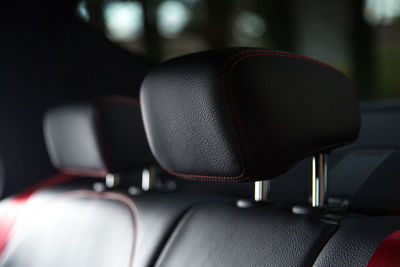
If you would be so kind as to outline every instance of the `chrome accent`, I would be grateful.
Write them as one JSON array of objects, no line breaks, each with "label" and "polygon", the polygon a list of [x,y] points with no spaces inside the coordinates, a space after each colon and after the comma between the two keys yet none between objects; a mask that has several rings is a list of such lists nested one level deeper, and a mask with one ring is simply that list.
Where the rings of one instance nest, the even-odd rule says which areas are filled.
[{"label": "chrome accent", "polygon": [[106,175],[105,182],[107,188],[111,188],[116,187],[119,183],[119,176],[115,174],[109,173]]},{"label": "chrome accent", "polygon": [[141,185],[142,191],[147,191],[151,190],[154,186],[155,185],[155,181],[154,177],[155,172],[154,168],[150,167],[151,168],[146,168],[142,170],[142,180]]},{"label": "chrome accent", "polygon": [[269,181],[256,181],[254,184],[254,199],[256,202],[267,201],[269,191],[270,183]]},{"label": "chrome accent", "polygon": [[317,207],[321,208],[324,207],[326,201],[327,187],[327,154],[319,154],[312,158],[312,207]]}]

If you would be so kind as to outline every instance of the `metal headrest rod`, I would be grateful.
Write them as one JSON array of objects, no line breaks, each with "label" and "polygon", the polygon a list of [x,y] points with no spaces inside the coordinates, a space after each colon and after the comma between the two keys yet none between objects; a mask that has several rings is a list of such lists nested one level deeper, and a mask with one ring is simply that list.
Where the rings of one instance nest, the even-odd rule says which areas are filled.
[{"label": "metal headrest rod", "polygon": [[267,201],[268,197],[269,190],[270,186],[270,182],[266,180],[267,181],[256,181],[254,184],[254,200],[257,202],[262,202]]},{"label": "metal headrest rod", "polygon": [[142,179],[141,183],[142,191],[148,191],[152,189],[154,187],[155,183],[155,172],[154,168],[150,167],[142,170]]},{"label": "metal headrest rod", "polygon": [[119,184],[119,176],[117,174],[109,173],[106,176],[105,181],[106,187],[109,188],[114,188],[118,186]]},{"label": "metal headrest rod", "polygon": [[325,206],[327,199],[327,154],[319,154],[312,158],[312,207],[316,207],[321,208]]}]

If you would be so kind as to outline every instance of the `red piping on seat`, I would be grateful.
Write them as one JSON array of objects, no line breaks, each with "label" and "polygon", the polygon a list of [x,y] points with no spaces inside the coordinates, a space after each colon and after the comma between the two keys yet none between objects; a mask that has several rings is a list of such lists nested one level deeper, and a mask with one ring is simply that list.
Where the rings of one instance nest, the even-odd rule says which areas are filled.
[{"label": "red piping on seat", "polygon": [[390,267],[400,267],[400,229],[387,237],[383,240],[375,250],[368,262],[367,267],[377,267],[381,266]]},{"label": "red piping on seat", "polygon": [[[136,220],[138,212],[135,204],[132,199],[120,193],[114,192],[96,192],[88,190],[82,189],[75,190],[64,192],[51,199],[50,203],[54,203],[58,200],[66,198],[89,198],[109,200],[118,202],[125,206],[128,210],[132,221],[133,232],[133,236],[131,252],[129,256],[129,266],[133,266],[133,263],[135,254],[137,231],[137,220]],[[19,206],[19,208],[23,206]]]},{"label": "red piping on seat", "polygon": [[68,197],[80,197],[95,198],[115,201],[119,202],[123,205],[129,210],[130,216],[132,220],[133,232],[133,240],[130,257],[128,266],[133,266],[134,259],[136,246],[137,228],[137,221],[136,219],[138,215],[138,211],[136,205],[134,201],[128,197],[120,193],[116,192],[98,192],[82,189],[76,189],[78,190],[69,191],[61,194],[52,200],[56,201],[58,199]]},{"label": "red piping on seat", "polygon": [[31,196],[37,191],[43,188],[51,187],[65,182],[75,177],[67,174],[59,173],[45,180],[15,196],[10,199],[3,204],[4,205],[3,210],[0,215],[0,258],[6,246],[9,239],[19,213],[22,209],[24,205]]},{"label": "red piping on seat", "polygon": [[65,173],[71,176],[85,176],[97,178],[105,178],[106,176],[109,172],[107,168],[105,168],[102,170],[95,170],[83,169],[74,168],[76,169],[70,168],[63,168],[59,167],[59,169],[63,171]]}]

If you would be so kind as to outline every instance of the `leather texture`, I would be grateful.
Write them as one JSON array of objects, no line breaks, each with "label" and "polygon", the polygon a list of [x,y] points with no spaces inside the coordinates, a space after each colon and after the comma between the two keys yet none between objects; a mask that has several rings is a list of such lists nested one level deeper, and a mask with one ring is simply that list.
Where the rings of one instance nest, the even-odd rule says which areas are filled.
[{"label": "leather texture", "polygon": [[159,163],[172,174],[191,179],[215,181],[250,181],[272,179],[290,169],[294,164],[310,155],[327,152],[344,144],[351,143],[357,138],[360,126],[360,113],[352,85],[342,73],[327,65],[309,58],[287,52],[248,48],[233,48],[221,50],[208,51],[180,57],[164,62],[147,75],[141,87],[141,100],[144,122],[151,149]]},{"label": "leather texture", "polygon": [[[128,266],[142,267],[153,266],[161,251],[176,225],[186,211],[196,203],[219,201],[218,198],[195,194],[163,192],[149,192],[129,197],[124,193],[98,193],[91,191],[92,184],[98,179],[75,179],[69,183],[41,190],[32,195],[20,211],[4,253],[0,259],[0,266],[19,267],[44,267],[63,266],[67,267],[84,266],[126,266],[132,251],[132,242],[135,241],[135,249],[132,260],[133,264]],[[134,220],[136,230],[134,236],[129,211],[124,203],[131,200],[135,207],[135,216]],[[9,205],[7,200],[0,203],[0,213]],[[124,202],[119,201],[115,194],[124,199]]]},{"label": "leather texture", "polygon": [[156,267],[171,267],[236,266],[311,266],[321,249],[336,229],[336,225],[323,223],[314,218],[292,214],[267,205],[241,209],[229,204],[215,204],[211,205],[200,205],[187,213],[175,230],[157,262]]},{"label": "leather texture", "polygon": [[148,266],[154,266],[156,260],[171,234],[182,217],[193,205],[200,203],[214,201],[221,202],[224,200],[203,195],[185,193],[157,192],[150,192],[132,197],[137,207],[138,213],[137,221],[138,225],[137,243],[134,264],[135,267]]},{"label": "leather texture", "polygon": [[348,217],[342,221],[339,229],[332,237],[320,253],[314,265],[315,267],[346,266],[367,266],[367,264],[374,251],[383,240],[389,235],[400,228],[400,216],[364,217],[359,217]]},{"label": "leather texture", "polygon": [[12,233],[19,214],[23,211],[26,203],[34,193],[41,189],[54,186],[60,184],[65,183],[74,179],[75,177],[61,173],[59,173],[45,180],[33,187],[29,189],[24,191],[19,194],[7,199],[6,201],[2,201],[0,205],[0,259],[4,249],[7,245],[10,237]]},{"label": "leather texture", "polygon": [[109,172],[117,173],[133,171],[138,168],[150,165],[154,162],[145,136],[138,102],[129,98],[115,97],[109,97],[93,103],[72,104],[60,106],[52,109],[46,114],[44,121],[44,133],[48,150],[52,162],[59,170],[80,175],[99,176],[104,176]]},{"label": "leather texture", "polygon": [[26,203],[25,212],[20,213],[12,236],[4,252],[0,266],[5,267],[48,267],[52,266],[65,267],[85,267],[89,266],[104,267],[131,267],[136,245],[136,209],[133,202],[128,198],[118,193],[98,193],[86,190],[76,190],[60,194],[48,192],[42,194]]}]

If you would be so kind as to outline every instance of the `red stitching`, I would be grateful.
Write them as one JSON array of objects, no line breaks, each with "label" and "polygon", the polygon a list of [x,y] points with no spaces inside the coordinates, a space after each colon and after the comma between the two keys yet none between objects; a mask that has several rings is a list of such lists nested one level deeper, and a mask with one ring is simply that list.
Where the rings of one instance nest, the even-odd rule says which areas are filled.
[{"label": "red stitching", "polygon": [[273,53],[290,54],[296,55],[295,54],[291,52],[281,51],[274,50],[262,49],[248,49],[243,51],[242,51],[235,54],[230,57],[226,62],[224,66],[225,68],[232,60],[232,59],[240,55],[252,52],[261,52],[268,53],[266,52]]},{"label": "red stitching", "polygon": [[82,189],[78,189],[70,191],[64,192],[54,198],[54,200],[61,199],[59,198],[72,196],[75,197],[89,197],[108,200],[119,202],[125,206],[129,211],[132,220],[133,230],[133,241],[132,248],[129,261],[129,266],[132,266],[134,262],[137,242],[137,232],[138,234],[137,225],[138,210],[134,201],[130,198],[120,193],[116,192],[98,192]]},{"label": "red stitching", "polygon": [[104,178],[109,172],[107,168],[106,168],[102,170],[91,170],[82,168],[68,168],[70,167],[63,168],[58,166],[58,170],[59,169],[64,173],[72,175],[81,176],[86,176],[100,178]]},{"label": "red stitching", "polygon": [[240,132],[249,162],[249,174],[252,174],[252,163],[249,148],[245,137],[244,130],[240,121],[240,115],[236,105],[232,90],[232,74],[238,63],[245,59],[257,56],[271,56],[292,58],[313,63],[340,73],[346,78],[350,85],[354,91],[354,87],[349,78],[341,71],[327,64],[314,59],[299,55],[290,52],[258,49],[249,49],[237,53],[231,56],[225,63],[222,72],[221,83],[225,104],[227,107],[228,118],[234,135],[235,143],[241,162],[243,168],[241,174],[238,176],[223,177],[225,176],[210,176],[186,174],[171,171],[162,166],[167,172],[173,175],[195,180],[199,180],[201,181],[218,179],[221,180],[248,180],[252,176],[250,175],[243,179],[239,179],[244,176],[245,166],[243,156],[240,145],[240,143],[234,128],[233,119],[226,96],[224,93],[224,81],[227,65],[236,57],[247,53],[256,52],[260,53],[246,55],[236,60],[233,64],[229,72],[228,86],[229,92],[232,102]]},{"label": "red stitching", "polygon": [[[265,52],[267,51],[272,53],[293,54],[289,52],[260,49],[248,49],[237,53],[233,55],[225,62],[222,73],[221,82],[221,86],[223,93],[223,97],[227,110],[228,116],[233,134],[234,134],[235,144],[241,161],[242,167],[242,171],[239,176],[231,177],[214,177],[217,178],[232,179],[236,178],[240,178],[244,175],[245,169],[245,165],[242,152],[241,150],[240,143],[235,130],[234,127],[232,115],[230,109],[227,98],[224,92],[225,86],[225,77],[226,69],[229,63],[236,57],[240,55],[252,52]],[[229,74],[228,87],[230,95],[235,112],[237,120],[240,130],[240,134],[243,140],[243,144],[244,144],[249,163],[249,175],[244,180],[250,179],[252,171],[252,162],[249,150],[242,125],[240,121],[240,116],[238,111],[236,105],[232,92],[231,85],[231,79],[232,75],[233,67],[232,67]]]},{"label": "red stitching", "polygon": [[297,59],[306,61],[314,63],[330,69],[335,71],[343,75],[347,80],[349,84],[355,92],[355,90],[354,86],[351,80],[345,73],[330,65],[314,59],[301,55],[299,55],[295,53],[283,51],[270,50],[264,49],[249,49],[235,54],[229,58],[227,62],[231,61],[234,58],[240,55],[247,53],[253,52],[272,53],[278,53],[276,54],[269,54],[272,56],[278,56],[283,55],[281,56],[287,55]]},{"label": "red stitching", "polygon": [[[322,66],[337,72],[343,75],[348,81],[351,86],[352,86],[352,84],[349,78],[341,71],[332,66],[314,59],[299,55],[292,53],[286,53],[278,54],[264,52],[265,51],[269,51],[267,50],[258,50],[265,53],[259,53],[247,55],[238,59],[236,62],[239,61],[244,60],[242,59],[247,58],[255,56],[274,56],[281,57],[294,58],[312,63]],[[243,53],[239,53],[236,55],[238,55]],[[232,58],[235,56],[231,57]]]},{"label": "red stitching", "polygon": [[[56,196],[50,200],[53,203],[58,200],[62,198],[69,197],[84,197],[107,200],[115,201],[120,203],[128,209],[130,216],[132,220],[133,232],[133,240],[132,247],[129,260],[129,266],[133,265],[136,248],[137,238],[137,224],[138,210],[134,201],[128,197],[120,193],[116,192],[96,192],[88,190],[82,189],[77,189],[75,190],[63,192]],[[52,186],[53,185],[53,181],[49,180]],[[49,202],[46,203],[48,206]],[[55,184],[59,182],[54,183]]]},{"label": "red stitching", "polygon": [[[4,213],[0,214],[0,227],[2,231],[0,234],[0,259],[2,256],[3,252],[12,236],[14,227],[19,215],[22,211],[25,204],[34,193],[39,190],[57,185],[68,181],[77,177],[67,175],[62,173],[58,173],[47,179],[40,182],[32,187],[13,197],[9,201],[5,202],[6,208]],[[10,215],[8,214],[9,210],[10,211],[14,212]]]},{"label": "red stitching", "polygon": [[[239,155],[242,167],[241,173],[237,176],[210,176],[202,175],[186,174],[182,173],[174,172],[166,168],[160,164],[163,169],[169,173],[173,175],[194,180],[207,181],[216,179],[221,180],[247,180],[251,178],[249,176],[243,179],[239,179],[244,176],[245,168],[245,164],[238,137],[234,128],[233,118],[231,113],[226,94],[224,93],[225,85],[224,81],[225,77],[226,69],[229,63],[237,56],[251,52],[264,52],[266,51],[274,53],[289,54],[293,53],[282,51],[278,51],[258,49],[249,49],[244,51],[239,52],[233,55],[225,62],[222,70],[221,81],[221,85],[223,96],[225,106],[226,105],[228,117],[233,134],[234,135],[235,145]],[[249,173],[252,173],[252,163],[250,155],[248,146],[244,136],[244,131],[241,125],[240,121],[240,117],[235,105],[232,93],[231,86],[231,79],[228,81],[228,86],[230,90],[230,95],[235,109],[235,113],[237,118],[242,138],[244,140],[244,144],[246,152],[249,162]],[[232,70],[231,68],[230,77],[231,78]]]},{"label": "red stitching", "polygon": [[[243,177],[245,170],[245,164],[240,146],[240,142],[238,137],[236,133],[233,121],[233,117],[231,113],[227,97],[225,91],[225,78],[226,68],[231,60],[233,59],[233,56],[226,61],[222,70],[221,81],[220,79],[222,93],[228,116],[228,120],[229,120],[232,132],[233,132],[236,149],[237,149],[241,163],[242,169],[241,173],[239,176],[229,177],[224,177],[224,179],[237,179]],[[217,177],[220,178],[222,177]]]},{"label": "red stitching", "polygon": [[[293,58],[305,61],[319,65],[330,69],[342,74],[347,78],[342,72],[333,67],[329,65],[313,59],[288,53],[277,54],[273,53],[255,53],[257,54],[252,54],[244,56],[238,59],[233,63],[229,73],[228,83],[228,87],[230,95],[237,119],[237,123],[238,123],[243,141],[244,146],[248,157],[250,174],[252,169],[252,163],[250,153],[245,136],[243,127],[241,123],[239,111],[238,111],[232,90],[232,75],[234,70],[238,64],[245,59],[257,56],[273,56],[280,57]],[[233,56],[228,60],[232,60],[236,56],[245,53],[241,52]],[[258,50],[261,51],[263,50]]]},{"label": "red stitching", "polygon": [[228,86],[230,97],[231,97],[232,105],[235,111],[237,122],[239,126],[241,136],[243,140],[243,144],[245,148],[248,159],[249,164],[248,162],[249,175],[247,178],[248,180],[251,176],[252,172],[252,166],[253,166],[249,150],[245,136],[243,127],[242,126],[238,109],[237,108],[236,102],[233,95],[232,88],[232,74],[235,67],[237,63],[237,60],[232,66],[229,72],[228,82]]},{"label": "red stitching", "polygon": [[238,176],[209,176],[205,175],[185,174],[172,171],[160,164],[161,167],[166,171],[171,174],[175,176],[178,176],[192,180],[207,181],[214,180],[212,179],[227,180],[240,180],[244,173],[243,172]]},{"label": "red stitching", "polygon": [[[225,63],[222,71],[221,82],[221,86],[223,93],[224,104],[226,105],[228,116],[233,134],[234,135],[235,145],[239,154],[240,159],[242,166],[242,173],[238,176],[225,177],[217,176],[204,176],[196,175],[180,174],[182,176],[189,178],[192,176],[198,177],[202,177],[208,179],[213,179],[217,178],[222,180],[223,179],[235,179],[239,180],[239,178],[243,177],[245,170],[245,164],[240,146],[240,142],[235,130],[233,119],[228,102],[226,95],[224,92],[225,86],[225,77],[226,69],[229,63],[236,57],[240,55],[245,54],[249,52],[264,52],[266,51],[274,53],[291,54],[290,52],[269,50],[257,49],[250,49],[243,51],[239,52],[231,56]],[[242,126],[240,122],[240,118],[232,92],[231,87],[231,79],[232,69],[231,69],[229,78],[228,83],[228,87],[230,90],[230,96],[234,107],[240,130],[241,137],[242,137],[249,163],[249,175],[244,180],[250,179],[252,171],[252,163],[250,155],[248,146],[244,135],[244,131]],[[167,171],[177,176],[179,173],[175,173],[171,171]]]},{"label": "red stitching", "polygon": [[[190,178],[197,177],[199,178],[195,180],[211,180],[217,178],[222,180],[226,179],[230,179],[235,180],[233,179],[238,179],[244,175],[244,170],[242,170],[241,174],[238,176],[227,177],[221,176],[210,176],[204,175],[186,174],[175,172],[172,171],[168,169],[160,164],[161,167],[166,171],[171,174],[175,176],[180,176],[186,178]],[[111,96],[101,101],[102,104],[113,101],[118,101],[140,105],[140,101],[136,99],[120,96]],[[225,65],[229,63],[227,62]]]}]

